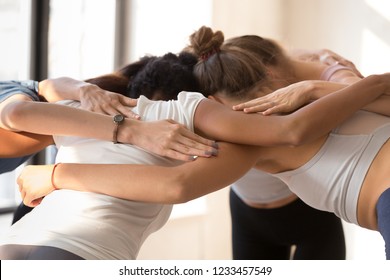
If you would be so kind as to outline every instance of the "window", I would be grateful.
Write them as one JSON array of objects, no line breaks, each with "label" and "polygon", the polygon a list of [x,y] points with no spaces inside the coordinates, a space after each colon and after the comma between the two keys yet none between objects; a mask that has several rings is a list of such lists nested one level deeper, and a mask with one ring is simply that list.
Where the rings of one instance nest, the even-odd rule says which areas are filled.
[{"label": "window", "polygon": [[85,79],[110,72],[114,69],[115,23],[115,1],[109,0],[103,0],[99,1],[91,0],[74,1],[50,0],[49,44],[48,77],[54,77],[67,76],[78,79]]},{"label": "window", "polygon": [[[163,54],[167,52],[178,52],[187,44],[189,35],[202,25],[210,25],[212,0],[189,1],[173,0],[164,1],[154,0],[114,1],[108,0],[97,1],[93,0],[67,1],[58,0],[30,1],[1,0],[0,5],[0,34],[3,39],[2,50],[0,54],[1,63],[0,74],[2,79],[42,79],[48,77],[69,76],[78,79],[84,79],[110,72],[116,67],[135,60],[146,54]],[[15,181],[19,170],[5,174],[0,175],[0,201],[5,200],[4,205],[19,203],[19,195]],[[176,213],[200,213],[205,206],[204,201],[201,199],[189,204]],[[52,150],[47,150],[34,163],[50,163],[53,154]]]},{"label": "window", "polygon": [[[115,1],[108,0],[96,1],[90,0],[76,1],[44,0],[46,1],[2,0],[0,4],[0,33],[2,40],[0,55],[1,64],[0,69],[1,80],[14,79],[18,80],[33,79],[42,79],[48,77],[69,76],[80,79],[98,75],[112,71],[113,67],[113,60],[115,29]],[[8,211],[21,202],[16,182],[21,167],[16,170],[0,175],[0,209]],[[51,162],[55,151],[50,148],[38,156],[34,162],[41,164]]]},{"label": "window", "polygon": [[29,30],[30,12],[31,8],[28,1],[24,1],[20,0],[16,1],[12,0],[2,0],[0,3],[0,34],[2,41],[0,55],[0,61],[2,61],[0,68],[0,75],[1,79],[26,79],[28,75],[29,60],[28,58],[29,48],[27,42],[29,39],[30,34]]},{"label": "window", "polygon": [[[189,0],[185,1],[179,0],[167,0],[163,1],[157,0],[133,0],[130,9],[130,37],[128,42],[130,53],[128,53],[129,61],[133,61],[147,54],[162,55],[168,52],[180,52],[188,43],[189,35],[203,25],[211,26],[212,0]],[[175,205],[172,213],[171,218],[176,218],[202,214],[206,213],[207,205],[204,196],[187,203]]]},{"label": "window", "polygon": [[[2,80],[13,79],[28,79],[30,62],[29,58],[30,52],[30,47],[29,43],[30,33],[31,6],[29,1],[17,0],[2,0],[0,3],[0,36],[2,39],[0,54],[0,76]],[[19,195],[17,192],[16,177],[17,171],[0,174],[0,211],[7,211],[16,205]]]}]

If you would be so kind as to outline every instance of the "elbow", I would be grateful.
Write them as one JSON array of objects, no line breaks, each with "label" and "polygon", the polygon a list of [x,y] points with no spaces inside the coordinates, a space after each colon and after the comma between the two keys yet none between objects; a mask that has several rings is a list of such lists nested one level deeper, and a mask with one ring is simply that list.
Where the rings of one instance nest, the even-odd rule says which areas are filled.
[{"label": "elbow", "polygon": [[3,128],[8,130],[15,131],[20,131],[19,127],[22,122],[23,124],[23,119],[25,115],[25,111],[28,106],[29,106],[31,102],[23,101],[17,101],[19,102],[15,102],[11,103],[5,107],[2,111],[1,116],[1,121]]},{"label": "elbow", "polygon": [[185,176],[181,176],[178,172],[177,176],[173,176],[171,177],[172,179],[168,185],[168,199],[170,203],[174,204],[178,204],[185,203],[193,199],[194,199],[193,194],[193,192],[191,192],[192,186],[185,180]]},{"label": "elbow", "polygon": [[287,143],[286,144],[292,147],[296,147],[306,143],[308,139],[308,135],[306,130],[304,126],[296,124],[292,124],[287,130],[288,131],[286,134],[285,139]]},{"label": "elbow", "polygon": [[297,131],[293,133],[290,138],[289,143],[290,146],[295,147],[299,146],[305,143],[306,142],[305,140],[304,133],[299,133],[301,132]]},{"label": "elbow", "polygon": [[174,204],[178,204],[185,203],[191,200],[192,200],[188,191],[187,190],[189,189],[185,187],[185,185],[176,182],[173,186],[172,184],[170,188],[170,193],[168,194],[170,203]]}]

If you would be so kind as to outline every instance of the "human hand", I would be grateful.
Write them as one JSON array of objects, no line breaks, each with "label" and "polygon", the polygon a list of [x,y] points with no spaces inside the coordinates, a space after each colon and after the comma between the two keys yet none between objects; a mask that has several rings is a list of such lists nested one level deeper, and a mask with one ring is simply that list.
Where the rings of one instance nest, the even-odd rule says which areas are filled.
[{"label": "human hand", "polygon": [[137,99],[132,99],[117,93],[112,92],[104,90],[97,86],[93,84],[87,83],[83,83],[80,87],[80,98],[81,108],[91,111],[104,114],[111,115],[121,114],[128,118],[139,119],[140,116],[132,112],[131,107],[137,106]]},{"label": "human hand", "polygon": [[180,124],[173,120],[168,119],[164,120],[149,122],[137,122],[137,124],[132,126],[132,132],[126,129],[126,126],[121,127],[118,136],[118,141],[123,142],[122,139],[131,138],[130,143],[161,156],[165,156],[174,159],[184,161],[190,161],[195,160],[197,156],[206,157],[216,156],[218,152],[218,147],[215,141],[206,139],[194,133],[181,124]]},{"label": "human hand", "polygon": [[52,185],[51,178],[54,165],[28,165],[23,169],[21,173],[17,179],[17,183],[19,186],[19,190],[24,204],[30,207],[35,207],[40,204],[43,198],[54,190],[56,189]]},{"label": "human hand", "polygon": [[233,110],[239,111],[243,111],[246,113],[261,113],[264,115],[269,115],[279,113],[288,113],[294,111],[304,105],[308,104],[311,100],[311,92],[313,88],[314,81],[302,81],[277,90],[271,93],[244,103],[233,106]]},{"label": "human hand", "polygon": [[349,67],[358,77],[363,78],[363,76],[357,68],[353,62],[330,50],[328,49],[319,49],[321,50],[313,51],[303,51],[298,55],[298,59],[306,61],[320,62],[328,66],[331,66],[335,64],[340,64],[344,66]]},{"label": "human hand", "polygon": [[81,108],[91,111],[104,114],[111,115],[121,114],[127,117],[137,119],[140,117],[133,113],[129,107],[134,107],[137,103],[137,99],[132,99],[116,93],[104,90],[97,85],[83,81],[73,79],[69,77],[61,77],[59,78],[47,79],[39,82],[39,94],[43,96],[48,102],[56,102],[60,100],[77,100],[81,102]]}]

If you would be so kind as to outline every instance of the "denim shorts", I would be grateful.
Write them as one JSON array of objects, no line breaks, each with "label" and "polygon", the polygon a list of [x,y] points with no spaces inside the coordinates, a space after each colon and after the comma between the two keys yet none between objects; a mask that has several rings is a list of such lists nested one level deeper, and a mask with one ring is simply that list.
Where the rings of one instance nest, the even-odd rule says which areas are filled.
[{"label": "denim shorts", "polygon": [[18,81],[11,80],[7,81],[0,81],[0,102],[1,102],[10,97],[16,94],[23,94],[29,97],[34,101],[39,101],[38,92],[38,82],[32,80]]}]

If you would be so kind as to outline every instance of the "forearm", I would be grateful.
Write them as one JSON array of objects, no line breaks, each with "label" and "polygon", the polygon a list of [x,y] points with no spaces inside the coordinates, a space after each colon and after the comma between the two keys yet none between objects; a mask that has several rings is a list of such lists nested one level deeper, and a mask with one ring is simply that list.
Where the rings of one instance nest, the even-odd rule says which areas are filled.
[{"label": "forearm", "polygon": [[[2,112],[3,128],[13,131],[22,131],[47,135],[56,135],[60,134],[65,135],[81,135],[82,129],[87,129],[85,136],[91,136],[94,127],[88,128],[87,124],[91,125],[94,124],[93,117],[97,119],[103,119],[99,115],[73,108],[55,104],[39,103],[21,101],[11,103],[4,107]],[[101,126],[107,128],[107,122],[103,122]],[[98,138],[105,138],[103,135]]]},{"label": "forearm", "polygon": [[294,143],[298,145],[309,142],[325,134],[345,120],[355,112],[373,101],[385,92],[386,88],[383,78],[379,75],[373,75],[363,80],[349,86],[332,94],[326,96],[306,106],[290,115],[286,116],[289,120],[286,130],[290,133]]},{"label": "forearm", "polygon": [[[52,182],[55,187],[59,189],[66,189],[91,192],[104,194],[124,199],[134,200],[147,202],[166,203],[171,203],[176,202],[174,191],[177,182],[174,181],[175,175],[169,167],[153,166],[148,166],[132,164],[77,164],[65,163],[57,166],[54,173]],[[170,184],[170,188],[165,187]]]},{"label": "forearm", "polygon": [[359,79],[364,78],[360,72],[356,67],[354,63],[348,60],[336,53],[328,49],[312,50],[304,50],[294,50],[290,51],[290,56],[293,60],[297,60],[307,62],[315,62],[328,67],[330,66],[341,65],[349,68],[338,71],[333,75],[331,77],[330,81],[334,81],[349,84],[355,82]]},{"label": "forearm", "polygon": [[[335,92],[348,86],[347,84],[328,82],[315,81],[312,85],[313,85],[312,90],[310,90],[310,97],[311,101],[319,99],[327,95]],[[390,116],[390,97],[387,95],[382,95],[377,98],[368,104],[362,107],[362,111],[363,110],[388,116]],[[361,80],[360,78],[353,78],[350,82],[350,84],[354,83]]]},{"label": "forearm", "polygon": [[346,88],[347,86],[346,84],[333,82],[319,81],[309,81],[307,82],[312,82],[312,89],[308,92],[310,96],[309,100],[313,101],[316,100],[333,93],[339,90]]},{"label": "forearm", "polygon": [[80,100],[81,90],[87,83],[70,78],[66,77],[60,77],[62,78],[48,79],[39,82],[39,95],[43,96],[47,101],[52,102],[56,102],[60,100]]},{"label": "forearm", "polygon": [[125,199],[158,203],[182,203],[220,189],[229,185],[245,174],[255,163],[258,157],[256,147],[242,146],[224,143],[220,143],[220,153],[217,157],[207,158],[199,158],[195,161],[174,167],[170,167],[124,164],[113,165],[107,164],[72,164],[66,163],[58,165],[54,173],[53,180],[54,185],[58,188],[100,193]]},{"label": "forearm", "polygon": [[363,110],[379,114],[385,115],[390,117],[390,96],[387,95],[383,95],[381,96],[372,102],[367,105],[363,107]]},{"label": "forearm", "polygon": [[[112,120],[112,117],[67,106],[55,104],[31,102],[27,101],[21,101],[19,102],[13,102],[4,107],[2,113],[2,121],[1,126],[5,129],[15,131],[21,131],[39,134],[50,135],[58,135],[77,136],[89,138],[94,138],[109,141],[113,141],[113,132],[115,125]],[[118,136],[118,141],[129,143],[131,140],[132,131],[137,124],[135,120],[126,119],[124,124],[121,127]]]}]

